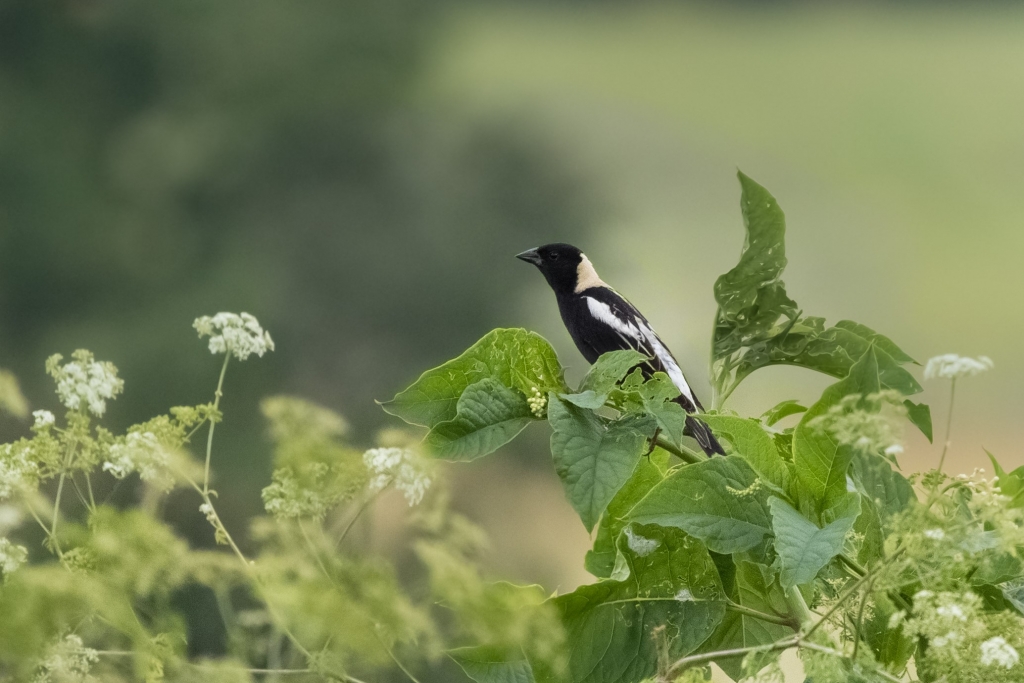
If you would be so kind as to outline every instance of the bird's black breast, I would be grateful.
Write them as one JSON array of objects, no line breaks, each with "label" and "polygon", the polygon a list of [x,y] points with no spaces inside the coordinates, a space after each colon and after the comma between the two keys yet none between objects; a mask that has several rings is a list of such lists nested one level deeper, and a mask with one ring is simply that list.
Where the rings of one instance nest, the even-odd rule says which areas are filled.
[{"label": "bird's black breast", "polygon": [[632,349],[651,354],[640,341],[618,331],[608,324],[595,318],[588,304],[588,299],[593,299],[608,306],[611,312],[625,324],[629,324],[638,319],[644,320],[642,315],[630,304],[613,290],[602,287],[588,288],[582,292],[558,297],[559,310],[564,323],[578,349],[589,363],[594,363],[601,355],[610,351]]}]

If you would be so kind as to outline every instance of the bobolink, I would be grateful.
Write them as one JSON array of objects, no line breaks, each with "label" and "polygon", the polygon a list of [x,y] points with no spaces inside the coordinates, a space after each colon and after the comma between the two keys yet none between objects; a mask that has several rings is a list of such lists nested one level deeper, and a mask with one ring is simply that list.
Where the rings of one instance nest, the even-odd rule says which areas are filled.
[{"label": "bobolink", "polygon": [[695,438],[706,454],[724,454],[724,450],[705,423],[693,416],[704,409],[688,384],[675,358],[654,331],[645,317],[629,302],[600,279],[587,256],[573,245],[557,243],[543,246],[518,254],[517,258],[537,266],[555,293],[561,317],[576,346],[589,363],[593,363],[604,353],[617,350],[635,349],[652,359],[640,366],[646,378],[659,371],[667,374],[681,394],[674,400],[688,413],[685,433]]}]

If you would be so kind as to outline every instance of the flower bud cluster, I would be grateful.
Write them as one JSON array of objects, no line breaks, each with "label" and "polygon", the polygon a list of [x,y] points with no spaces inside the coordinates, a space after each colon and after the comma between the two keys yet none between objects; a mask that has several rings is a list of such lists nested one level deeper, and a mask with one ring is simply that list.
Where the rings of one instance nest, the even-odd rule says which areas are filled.
[{"label": "flower bud cluster", "polygon": [[945,354],[928,359],[924,373],[925,379],[943,378],[952,379],[968,376],[974,376],[991,369],[994,365],[992,360],[984,355],[977,358],[963,357],[956,354]]},{"label": "flower bud cluster", "polygon": [[431,483],[421,459],[409,449],[399,448],[376,448],[365,451],[363,458],[364,464],[371,473],[370,490],[379,491],[392,484],[402,492],[411,507],[421,502]]},{"label": "flower bud cluster", "polygon": [[87,410],[97,416],[102,416],[106,409],[106,401],[113,399],[123,391],[124,381],[117,377],[117,369],[112,363],[96,361],[92,353],[80,348],[72,354],[73,361],[63,365],[59,364],[64,358],[59,354],[55,354],[46,360],[46,371],[53,377],[57,384],[56,391],[63,405],[72,410]]},{"label": "flower bud cluster", "polygon": [[269,334],[261,326],[256,318],[250,314],[244,312],[239,314],[220,312],[213,316],[203,316],[195,320],[193,325],[200,337],[209,336],[209,350],[214,355],[224,353],[233,354],[240,360],[245,360],[252,354],[262,357],[266,352],[275,350],[274,343]]}]

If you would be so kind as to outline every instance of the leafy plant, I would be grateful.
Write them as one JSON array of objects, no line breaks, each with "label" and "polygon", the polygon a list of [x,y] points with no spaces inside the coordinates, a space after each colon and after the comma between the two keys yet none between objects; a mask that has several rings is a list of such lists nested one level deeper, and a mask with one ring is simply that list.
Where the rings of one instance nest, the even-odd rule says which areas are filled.
[{"label": "leafy plant", "polygon": [[[729,451],[710,460],[688,446],[674,386],[662,373],[646,379],[636,368],[643,354],[623,350],[600,357],[577,388],[567,386],[556,353],[540,335],[520,329],[495,329],[458,357],[426,373],[382,408],[429,431],[421,442],[404,432],[387,432],[369,451],[353,447],[341,416],[295,397],[270,397],[262,403],[275,447],[275,471],[263,494],[267,515],[254,520],[248,539],[237,538],[218,512],[213,463],[215,426],[224,418],[219,404],[229,363],[273,351],[273,341],[252,316],[224,313],[196,320],[195,328],[224,359],[211,403],[179,408],[115,435],[96,422],[125,388],[114,367],[83,351],[46,363],[66,415],[37,410],[31,436],[0,447],[0,677],[33,681],[141,680],[331,680],[361,683],[371,674],[451,680],[463,674],[478,683],[704,681],[713,662],[735,680],[780,681],[779,653],[796,649],[812,681],[1018,681],[1024,669],[1018,653],[1024,645],[1024,467],[1006,473],[993,456],[996,479],[942,473],[952,418],[950,413],[938,469],[906,478],[898,469],[902,425],[908,420],[931,438],[930,410],[908,398],[922,389],[907,367],[915,361],[889,339],[860,324],[804,316],[784,289],[784,214],[768,191],[740,173],[746,240],[738,265],[719,279],[712,355],[713,409],[703,417]],[[564,595],[486,579],[477,564],[484,542],[479,529],[448,510],[439,460],[467,461],[493,454],[534,422],[548,422],[554,468],[594,544],[583,561],[596,580]],[[727,399],[750,374],[773,363],[799,366],[837,378],[810,407],[786,399],[758,418],[728,411]],[[402,578],[352,531],[387,488],[397,489],[415,510],[410,519],[419,579]],[[198,589],[213,597],[225,655],[207,660],[190,652],[179,594]],[[224,553],[191,548],[159,513],[162,496],[176,488],[193,497]],[[958,379],[991,368],[989,360],[942,356],[929,360],[924,377],[950,379],[951,405]],[[139,505],[117,509],[97,496],[102,478],[137,479]],[[16,415],[27,409],[12,377],[0,374],[0,407]],[[187,452],[198,435],[203,459]]]}]

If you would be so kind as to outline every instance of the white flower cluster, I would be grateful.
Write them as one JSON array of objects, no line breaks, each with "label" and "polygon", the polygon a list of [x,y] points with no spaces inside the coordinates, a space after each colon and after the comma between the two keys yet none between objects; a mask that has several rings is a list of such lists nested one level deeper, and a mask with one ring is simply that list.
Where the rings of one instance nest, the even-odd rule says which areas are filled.
[{"label": "white flower cluster", "polygon": [[[922,635],[929,638],[929,645],[936,649],[963,647],[965,642],[978,637],[978,630],[984,631],[985,626],[977,617],[981,607],[981,599],[973,593],[934,592],[929,590],[921,590],[914,595],[914,614],[906,620],[905,631],[908,635]],[[903,612],[897,612],[890,621],[901,619],[905,616]]]},{"label": "white flower cluster", "polygon": [[410,506],[419,504],[431,484],[431,480],[425,471],[423,464],[419,457],[410,450],[401,448],[375,448],[366,451],[363,456],[364,464],[372,475],[369,486],[372,491],[382,490],[392,483],[402,492]]},{"label": "white flower cluster", "polygon": [[262,357],[267,351],[273,351],[275,347],[269,333],[264,330],[254,316],[244,312],[239,314],[220,312],[213,316],[203,316],[195,320],[193,325],[200,337],[209,336],[209,349],[212,354],[228,353],[233,354],[240,360],[245,360],[252,354]]},{"label": "white flower cluster", "polygon": [[106,400],[112,400],[123,391],[124,381],[117,377],[117,369],[112,363],[95,361],[92,352],[79,349],[72,354],[73,361],[61,366],[60,361],[64,358],[59,354],[52,355],[46,362],[47,371],[57,383],[56,391],[62,403],[71,410],[87,409],[97,416],[102,416],[106,408]]},{"label": "white flower cluster", "polygon": [[129,432],[124,442],[115,444],[110,447],[108,458],[103,464],[103,471],[109,471],[115,478],[122,479],[132,472],[138,472],[142,480],[152,483],[167,491],[173,486],[174,478],[169,471],[170,456],[167,450],[163,447],[154,432]]},{"label": "white flower cluster", "polygon": [[997,666],[1009,669],[1013,668],[1020,660],[1020,656],[1016,649],[1009,644],[1002,636],[996,636],[985,641],[980,645],[981,655],[980,661],[983,666]]},{"label": "white flower cluster", "polygon": [[5,580],[8,576],[19,568],[27,559],[28,553],[25,547],[11,543],[7,538],[0,537],[0,572]]},{"label": "white flower cluster", "polygon": [[37,410],[32,413],[34,419],[34,423],[32,427],[33,431],[39,431],[48,429],[55,425],[55,417],[52,412],[45,410]]},{"label": "white flower cluster", "polygon": [[38,672],[32,683],[84,683],[93,679],[89,674],[91,666],[99,660],[98,652],[90,648],[85,648],[83,642],[79,636],[70,634],[50,647],[47,658],[40,664]]},{"label": "white flower cluster", "polygon": [[29,458],[30,448],[27,441],[18,442],[0,445],[0,500],[9,498],[17,492],[34,486],[38,480],[39,469],[37,464]]},{"label": "white flower cluster", "polygon": [[945,538],[945,533],[943,529],[939,528],[934,528],[932,529],[928,529],[923,532],[923,535],[927,538],[931,540],[940,541]]},{"label": "white flower cluster", "polygon": [[840,443],[852,447],[861,452],[884,453],[890,460],[903,453],[903,448],[899,442],[902,435],[902,419],[907,412],[899,393],[891,390],[865,395],[847,395],[827,411],[809,422],[810,427],[820,433],[827,433]]},{"label": "white flower cluster", "polygon": [[952,379],[968,376],[974,376],[991,369],[994,361],[984,355],[977,358],[963,357],[956,354],[946,354],[931,358],[927,362],[924,373],[925,379],[943,378]]},{"label": "white flower cluster", "polygon": [[526,399],[532,413],[538,418],[543,419],[545,416],[545,410],[547,402],[547,397],[541,393],[537,387],[532,387],[532,396],[527,397]]}]

